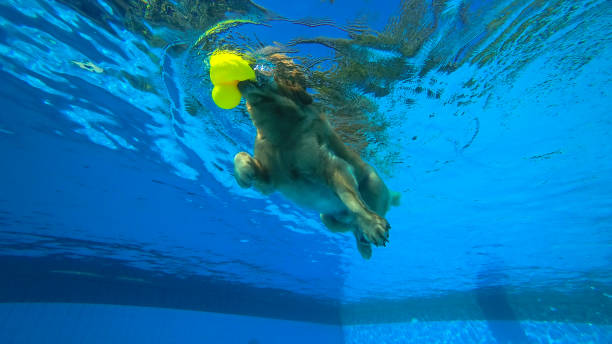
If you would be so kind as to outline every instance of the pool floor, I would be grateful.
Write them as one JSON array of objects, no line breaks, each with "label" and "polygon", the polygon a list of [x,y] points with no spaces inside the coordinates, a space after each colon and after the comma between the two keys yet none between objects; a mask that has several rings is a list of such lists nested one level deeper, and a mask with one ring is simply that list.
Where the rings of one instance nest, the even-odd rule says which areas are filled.
[{"label": "pool floor", "polygon": [[1,303],[0,308],[0,343],[6,344],[51,343],[240,343],[248,344],[300,343],[351,343],[356,344],[377,343],[529,343],[612,343],[612,326],[591,324],[532,321],[513,322],[509,321],[413,321],[401,323],[386,323],[340,326],[239,315],[146,307],[68,303]]}]

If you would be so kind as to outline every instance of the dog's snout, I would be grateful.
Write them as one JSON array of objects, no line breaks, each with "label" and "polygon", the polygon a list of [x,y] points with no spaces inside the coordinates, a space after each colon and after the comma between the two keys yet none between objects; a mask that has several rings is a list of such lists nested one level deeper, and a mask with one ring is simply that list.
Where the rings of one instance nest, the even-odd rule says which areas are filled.
[{"label": "dog's snout", "polygon": [[244,95],[251,93],[255,91],[267,91],[274,88],[273,76],[268,73],[261,72],[261,71],[256,69],[255,72],[256,76],[256,80],[250,80],[240,81],[237,86],[240,91]]},{"label": "dog's snout", "polygon": [[252,88],[256,87],[256,83],[254,81],[250,80],[246,80],[238,82],[237,86],[241,93],[248,93]]}]

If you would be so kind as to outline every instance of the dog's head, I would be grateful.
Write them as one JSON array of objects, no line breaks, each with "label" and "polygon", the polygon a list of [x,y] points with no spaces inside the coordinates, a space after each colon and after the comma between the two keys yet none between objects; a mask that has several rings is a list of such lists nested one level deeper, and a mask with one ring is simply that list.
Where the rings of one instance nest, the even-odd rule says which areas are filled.
[{"label": "dog's head", "polygon": [[290,58],[285,55],[276,53],[266,57],[266,61],[270,63],[270,68],[260,67],[256,67],[255,70],[257,81],[252,81],[248,80],[239,82],[238,87],[246,101],[250,112],[257,111],[258,108],[265,111],[272,111],[277,113],[287,111],[292,111],[293,108],[299,108],[311,104],[313,101],[312,97],[306,92],[306,79],[304,74],[300,69]]}]

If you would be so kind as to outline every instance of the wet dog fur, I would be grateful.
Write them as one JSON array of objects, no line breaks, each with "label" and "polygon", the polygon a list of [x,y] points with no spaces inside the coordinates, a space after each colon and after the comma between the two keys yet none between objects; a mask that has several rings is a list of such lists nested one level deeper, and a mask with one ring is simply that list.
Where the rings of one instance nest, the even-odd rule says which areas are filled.
[{"label": "wet dog fur", "polygon": [[246,105],[251,119],[257,130],[253,156],[245,152],[237,153],[234,159],[235,177],[239,185],[244,188],[253,187],[265,195],[278,191],[299,205],[318,211],[322,221],[328,229],[334,232],[352,232],[355,236],[359,252],[366,260],[372,256],[372,245],[385,246],[388,241],[390,225],[384,217],[390,206],[399,200],[399,194],[390,192],[376,171],[343,143],[326,118],[313,103],[313,99],[305,90],[306,81],[304,75],[290,59],[281,54],[274,54],[268,57],[274,67],[272,72],[257,71],[257,81],[242,81],[238,86],[246,100]]}]

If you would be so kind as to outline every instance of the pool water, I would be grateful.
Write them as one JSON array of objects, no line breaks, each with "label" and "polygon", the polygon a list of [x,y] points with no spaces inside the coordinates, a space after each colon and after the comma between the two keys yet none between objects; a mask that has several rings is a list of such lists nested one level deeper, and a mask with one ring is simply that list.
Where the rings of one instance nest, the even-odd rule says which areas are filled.
[{"label": "pool water", "polygon": [[[612,3],[604,0],[408,0],[398,1],[342,0],[266,1],[108,0],[75,1],[7,0],[0,2],[0,254],[0,343],[313,343],[612,343],[612,100]],[[302,65],[311,83],[309,90],[347,144],[378,170],[390,189],[402,193],[401,203],[385,216],[392,225],[388,247],[374,248],[371,260],[361,259],[352,235],[331,233],[320,223],[318,214],[299,207],[277,193],[269,196],[238,187],[233,175],[233,156],[240,151],[252,152],[255,130],[242,103],[233,110],[221,110],[212,102],[208,58],[215,49],[232,49],[256,56],[262,47],[273,46]],[[262,59],[258,68],[269,68]]]}]

